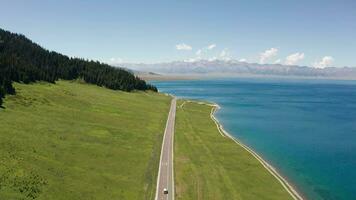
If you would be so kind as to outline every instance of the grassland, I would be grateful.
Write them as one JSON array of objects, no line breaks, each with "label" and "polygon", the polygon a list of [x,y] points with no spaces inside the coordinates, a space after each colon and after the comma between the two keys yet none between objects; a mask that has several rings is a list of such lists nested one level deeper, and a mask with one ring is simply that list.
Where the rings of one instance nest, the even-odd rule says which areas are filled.
[{"label": "grassland", "polygon": [[161,94],[139,92],[129,93],[111,90],[77,82],[60,81],[56,84],[38,83],[29,85],[15,84],[17,95],[5,97],[4,109],[0,109],[0,200],[25,199],[85,200],[96,199],[154,199],[161,141],[171,98]]},{"label": "grassland", "polygon": [[244,149],[229,138],[223,137],[219,133],[215,124],[210,118],[210,114],[212,107],[191,102],[185,102],[181,108],[183,101],[180,101],[177,105],[175,144],[175,156],[174,160],[176,192],[176,198],[184,200],[210,200],[208,199],[216,200],[235,199],[253,200],[260,199],[287,200],[292,198],[280,184],[255,158]]}]

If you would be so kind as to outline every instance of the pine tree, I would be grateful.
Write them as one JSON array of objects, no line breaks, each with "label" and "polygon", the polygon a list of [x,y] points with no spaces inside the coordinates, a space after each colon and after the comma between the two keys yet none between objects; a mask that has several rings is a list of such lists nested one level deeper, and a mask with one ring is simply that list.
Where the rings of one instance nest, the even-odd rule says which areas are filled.
[{"label": "pine tree", "polygon": [[157,88],[136,77],[131,73],[121,68],[116,68],[106,64],[95,61],[90,61],[78,58],[70,58],[57,52],[49,51],[36,44],[22,35],[16,34],[0,29],[0,99],[1,99],[7,94],[15,94],[15,90],[12,84],[13,81],[27,84],[32,82],[41,81],[46,81],[52,83],[59,79],[67,80],[82,79],[86,82],[111,89],[128,91],[137,90],[148,90],[157,91]]}]

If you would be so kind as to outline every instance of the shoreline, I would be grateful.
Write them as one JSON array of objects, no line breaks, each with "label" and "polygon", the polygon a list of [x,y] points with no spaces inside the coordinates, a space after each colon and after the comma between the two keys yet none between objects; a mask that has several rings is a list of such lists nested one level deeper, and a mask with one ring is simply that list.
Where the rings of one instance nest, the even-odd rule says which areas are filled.
[{"label": "shoreline", "polygon": [[207,102],[186,100],[178,107],[183,107],[186,102],[192,102],[205,105],[212,107],[210,114],[210,118],[214,121],[219,132],[222,137],[226,137],[232,140],[241,147],[251,154],[254,158],[258,160],[267,171],[276,178],[283,187],[291,196],[294,200],[306,200],[306,198],[299,193],[297,191],[292,185],[292,184],[287,181],[276,169],[253,150],[251,148],[244,144],[234,137],[224,129],[222,124],[219,121],[214,115],[218,109],[219,110],[221,108],[218,104],[214,103],[209,103]]},{"label": "shoreline", "polygon": [[219,121],[214,115],[218,109],[222,108],[217,104],[216,103],[210,104],[204,103],[205,105],[212,106],[211,112],[210,115],[211,118],[215,123],[220,134],[231,139],[232,140],[247,151],[261,163],[266,170],[276,178],[290,195],[296,200],[306,200],[306,198],[301,196],[293,186],[281,175],[278,172],[274,167],[265,160],[262,157],[249,147],[241,142],[230,134],[224,129],[222,125]]}]

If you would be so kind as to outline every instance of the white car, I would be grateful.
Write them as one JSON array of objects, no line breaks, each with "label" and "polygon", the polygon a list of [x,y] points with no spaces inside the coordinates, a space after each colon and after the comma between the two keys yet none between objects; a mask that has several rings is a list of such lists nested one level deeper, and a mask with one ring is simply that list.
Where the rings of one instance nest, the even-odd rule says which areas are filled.
[{"label": "white car", "polygon": [[164,194],[168,194],[168,190],[165,188],[164,187],[163,192]]}]

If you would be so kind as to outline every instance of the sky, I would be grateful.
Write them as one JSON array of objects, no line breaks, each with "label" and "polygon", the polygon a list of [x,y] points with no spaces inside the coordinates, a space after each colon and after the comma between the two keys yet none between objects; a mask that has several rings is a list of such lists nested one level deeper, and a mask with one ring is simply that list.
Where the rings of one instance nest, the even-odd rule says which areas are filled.
[{"label": "sky", "polygon": [[180,60],[191,61],[202,59],[212,60],[217,59],[227,60],[232,59],[256,63],[277,63],[291,65],[303,65],[315,67],[321,67],[334,66],[338,67],[349,66],[356,67],[356,0],[306,0],[290,1],[280,0],[212,1],[206,0],[202,1],[184,0],[175,1],[167,0],[158,1],[152,0],[148,1],[80,0],[21,0],[0,0],[0,28],[23,34],[47,49],[56,51],[71,56],[98,60],[109,63],[134,62],[154,63]]}]

